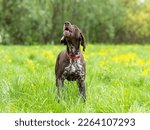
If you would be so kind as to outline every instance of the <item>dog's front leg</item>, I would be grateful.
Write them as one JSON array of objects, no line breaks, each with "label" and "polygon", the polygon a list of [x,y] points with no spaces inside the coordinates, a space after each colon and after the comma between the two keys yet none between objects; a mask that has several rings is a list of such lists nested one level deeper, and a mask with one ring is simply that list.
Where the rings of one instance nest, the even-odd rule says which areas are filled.
[{"label": "dog's front leg", "polygon": [[60,87],[63,87],[64,85],[64,79],[62,79],[56,78],[56,85],[57,89],[58,101],[59,103],[60,97]]},{"label": "dog's front leg", "polygon": [[79,91],[85,103],[86,99],[86,93],[84,80],[77,80],[78,85],[79,89]]},{"label": "dog's front leg", "polygon": [[61,85],[60,79],[56,78],[56,83],[57,91],[58,101],[59,103],[60,97],[60,83]]}]

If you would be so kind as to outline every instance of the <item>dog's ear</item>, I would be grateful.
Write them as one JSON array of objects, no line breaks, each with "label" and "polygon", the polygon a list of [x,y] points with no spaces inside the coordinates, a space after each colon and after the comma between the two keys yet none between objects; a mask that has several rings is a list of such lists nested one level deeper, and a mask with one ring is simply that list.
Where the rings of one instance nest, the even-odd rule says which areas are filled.
[{"label": "dog's ear", "polygon": [[65,45],[67,45],[67,42],[64,36],[62,36],[61,40],[59,41]]},{"label": "dog's ear", "polygon": [[72,25],[72,26],[74,29],[74,34],[77,39],[80,38],[80,32],[81,32],[77,25]]},{"label": "dog's ear", "polygon": [[84,33],[80,32],[80,40],[81,44],[83,47],[83,51],[85,51],[86,45],[85,39],[83,34]]},{"label": "dog's ear", "polygon": [[81,31],[78,27],[79,26],[73,25],[72,25],[75,29],[76,37],[79,38],[80,42],[80,43],[83,47],[83,51],[85,51],[86,46],[85,39],[82,32]]}]

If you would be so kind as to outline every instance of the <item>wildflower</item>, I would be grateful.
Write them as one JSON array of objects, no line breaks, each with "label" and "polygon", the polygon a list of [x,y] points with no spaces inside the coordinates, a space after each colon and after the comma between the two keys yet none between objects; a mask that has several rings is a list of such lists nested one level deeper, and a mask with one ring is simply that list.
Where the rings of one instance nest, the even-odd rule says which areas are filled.
[{"label": "wildflower", "polygon": [[105,50],[101,50],[97,53],[101,56],[103,56],[107,54],[107,51]]},{"label": "wildflower", "polygon": [[87,54],[83,54],[85,59],[89,59],[87,58],[91,57]]},{"label": "wildflower", "polygon": [[118,56],[114,56],[112,60],[116,62],[117,63],[118,63],[122,62],[127,64],[132,61],[135,60],[136,56],[136,54],[134,53],[128,53],[126,54],[122,54]]},{"label": "wildflower", "polygon": [[55,60],[53,53],[50,51],[44,51],[43,53],[44,57],[48,58],[52,61],[56,61]]},{"label": "wildflower", "polygon": [[146,75],[150,74],[150,69],[144,69],[142,73],[145,75]]},{"label": "wildflower", "polygon": [[136,58],[136,63],[139,65],[143,66],[145,64],[144,60],[138,58],[137,60]]},{"label": "wildflower", "polygon": [[147,65],[150,65],[150,60],[149,58],[146,62]]}]

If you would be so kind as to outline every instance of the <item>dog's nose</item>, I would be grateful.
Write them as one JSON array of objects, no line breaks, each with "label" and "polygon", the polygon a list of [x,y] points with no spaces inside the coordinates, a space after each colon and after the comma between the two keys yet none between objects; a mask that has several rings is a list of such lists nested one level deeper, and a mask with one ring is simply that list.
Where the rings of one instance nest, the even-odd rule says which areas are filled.
[{"label": "dog's nose", "polygon": [[66,20],[65,25],[69,25],[70,23],[71,22],[67,21]]}]

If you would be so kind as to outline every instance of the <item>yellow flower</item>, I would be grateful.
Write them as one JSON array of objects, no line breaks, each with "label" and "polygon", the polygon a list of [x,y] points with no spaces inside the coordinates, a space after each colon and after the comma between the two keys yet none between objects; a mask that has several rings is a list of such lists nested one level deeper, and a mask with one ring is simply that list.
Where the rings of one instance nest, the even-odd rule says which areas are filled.
[{"label": "yellow flower", "polygon": [[142,73],[145,75],[146,75],[150,74],[150,69],[144,69]]},{"label": "yellow flower", "polygon": [[55,60],[53,53],[50,51],[44,51],[43,53],[44,57],[48,58],[53,61]]},{"label": "yellow flower", "polygon": [[137,64],[143,66],[145,62],[143,62],[145,61],[141,59],[137,59],[136,62]]},{"label": "yellow flower", "polygon": [[101,50],[97,53],[101,56],[103,56],[107,54],[107,51],[105,50]]},{"label": "yellow flower", "polygon": [[126,53],[128,54],[123,54],[116,56],[115,56],[111,59],[117,63],[123,62],[124,63],[128,63],[132,61],[136,58],[136,54],[134,53]]},{"label": "yellow flower", "polygon": [[146,62],[147,65],[150,65],[150,60],[149,58]]},{"label": "yellow flower", "polygon": [[91,57],[87,54],[83,54],[85,59],[89,59],[87,58]]}]

